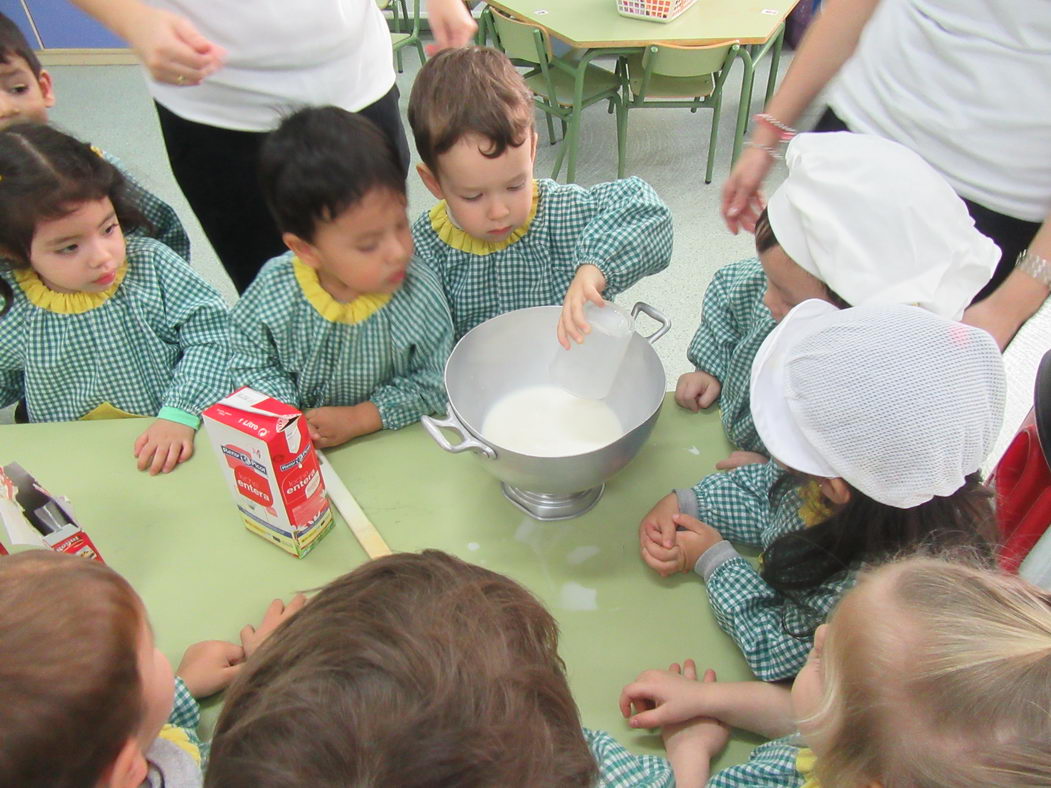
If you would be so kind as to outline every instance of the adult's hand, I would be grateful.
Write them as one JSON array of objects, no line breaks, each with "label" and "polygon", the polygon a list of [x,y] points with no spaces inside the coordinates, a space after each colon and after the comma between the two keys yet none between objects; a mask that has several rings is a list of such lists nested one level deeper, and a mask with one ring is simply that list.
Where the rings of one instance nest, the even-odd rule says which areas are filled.
[{"label": "adult's hand", "polygon": [[469,12],[463,0],[428,0],[427,5],[428,21],[435,39],[435,44],[428,47],[429,55],[447,48],[456,48],[470,44],[477,30],[477,24]]},{"label": "adult's hand", "polygon": [[749,232],[754,232],[756,222],[766,204],[760,188],[773,163],[772,157],[765,151],[757,148],[749,147],[742,152],[723,187],[721,211],[726,227],[736,235],[742,228]]}]

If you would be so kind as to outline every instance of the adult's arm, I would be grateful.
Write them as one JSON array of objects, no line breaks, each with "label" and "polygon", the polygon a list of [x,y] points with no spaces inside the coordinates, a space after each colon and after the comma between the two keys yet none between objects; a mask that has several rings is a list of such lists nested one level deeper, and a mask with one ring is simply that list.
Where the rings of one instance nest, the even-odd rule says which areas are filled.
[{"label": "adult's arm", "polygon": [[[1016,268],[994,292],[982,301],[965,310],[963,322],[983,329],[991,333],[1003,351],[1023,324],[1040,308],[1051,292],[1047,285],[1025,272]],[[1029,246],[1031,253],[1051,263],[1051,214],[1049,214]]]},{"label": "adult's arm", "polygon": [[[787,126],[792,126],[854,51],[862,30],[878,4],[879,0],[825,0],[821,11],[813,22],[800,45],[788,71],[765,111]],[[754,146],[747,147],[739,158],[723,188],[722,213],[728,229],[736,234],[742,227],[751,233],[764,204],[759,188],[773,164],[773,157],[761,147],[776,148],[779,141],[778,130],[761,122],[755,126],[750,139]]]},{"label": "adult's arm", "polygon": [[427,0],[428,23],[435,39],[434,50],[438,51],[448,48],[456,48],[470,44],[477,30],[477,25],[467,8],[463,0]]},{"label": "adult's arm", "polygon": [[136,55],[157,81],[184,86],[195,85],[222,66],[225,51],[201,35],[194,25],[184,17],[148,5],[140,0],[72,0],[72,2],[130,44]]}]

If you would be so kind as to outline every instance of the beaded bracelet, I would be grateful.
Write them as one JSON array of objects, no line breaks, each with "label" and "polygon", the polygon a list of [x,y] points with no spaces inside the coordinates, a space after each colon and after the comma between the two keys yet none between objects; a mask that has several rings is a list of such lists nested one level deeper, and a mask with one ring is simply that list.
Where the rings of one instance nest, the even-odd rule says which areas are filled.
[{"label": "beaded bracelet", "polygon": [[758,122],[764,123],[776,130],[779,134],[779,142],[786,142],[792,139],[797,133],[796,129],[789,126],[768,113],[761,113],[754,116],[754,119]]},{"label": "beaded bracelet", "polygon": [[774,147],[761,144],[751,141],[745,142],[745,147],[750,147],[755,148],[764,152],[771,158],[775,160],[778,160],[782,158],[782,154]]},{"label": "beaded bracelet", "polygon": [[1019,254],[1015,264],[1015,267],[1027,274],[1045,286],[1051,289],[1051,261],[1038,255],[1028,249]]}]

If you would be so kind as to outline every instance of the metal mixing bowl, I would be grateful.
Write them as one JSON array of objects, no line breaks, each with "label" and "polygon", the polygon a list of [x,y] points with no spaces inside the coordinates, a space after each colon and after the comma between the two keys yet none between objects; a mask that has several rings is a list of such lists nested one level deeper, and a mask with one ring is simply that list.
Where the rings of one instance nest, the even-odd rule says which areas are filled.
[{"label": "metal mixing bowl", "polygon": [[[502,482],[504,492],[510,500],[536,519],[549,520],[579,516],[597,503],[605,483],[635,457],[655,425],[665,393],[665,369],[652,345],[670,329],[670,322],[655,309],[639,301],[632,310],[633,317],[644,312],[662,325],[650,336],[633,335],[622,365],[606,402],[614,410],[625,430],[621,437],[602,448],[572,456],[542,457],[514,452],[484,438],[481,428],[491,407],[507,394],[525,387],[550,384],[550,366],[560,349],[555,336],[561,310],[558,306],[533,307],[502,314],[474,328],[459,341],[447,361],[444,378],[449,402],[445,419],[423,416],[422,425],[442,448],[453,453],[472,451],[480,458],[486,470]],[[460,443],[452,444],[440,430],[445,429],[458,433]]]}]

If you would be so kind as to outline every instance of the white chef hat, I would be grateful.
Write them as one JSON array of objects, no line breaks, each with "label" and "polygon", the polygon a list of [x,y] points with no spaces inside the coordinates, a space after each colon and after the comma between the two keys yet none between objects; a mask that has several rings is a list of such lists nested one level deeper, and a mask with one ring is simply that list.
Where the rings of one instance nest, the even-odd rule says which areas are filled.
[{"label": "white chef hat", "polygon": [[992,276],[1001,254],[994,242],[978,232],[964,204],[944,179],[918,155],[900,144],[875,136],[842,132],[799,134],[787,148],[788,177],[769,199],[767,210],[771,229],[787,255],[853,306],[868,303],[911,303],[943,316],[959,320],[964,309]]},{"label": "white chef hat", "polygon": [[751,410],[758,434],[774,458],[792,469],[819,477],[840,477],[872,499],[897,508],[911,508],[934,497],[953,494],[964,482],[964,477],[979,469],[998,435],[1003,417],[1006,389],[1004,368],[999,349],[989,333],[908,305],[875,304],[841,310],[822,300],[807,300],[796,306],[767,337],[754,358],[751,376]]}]

